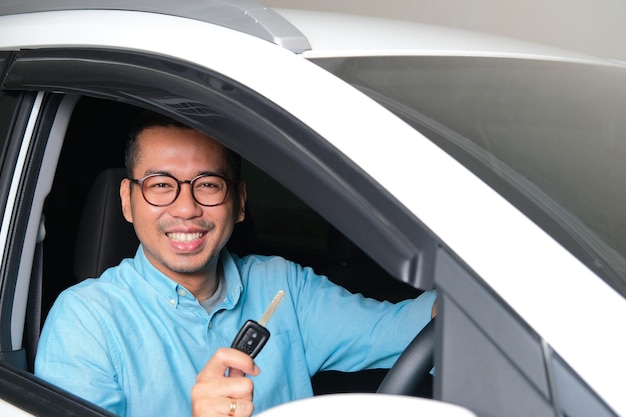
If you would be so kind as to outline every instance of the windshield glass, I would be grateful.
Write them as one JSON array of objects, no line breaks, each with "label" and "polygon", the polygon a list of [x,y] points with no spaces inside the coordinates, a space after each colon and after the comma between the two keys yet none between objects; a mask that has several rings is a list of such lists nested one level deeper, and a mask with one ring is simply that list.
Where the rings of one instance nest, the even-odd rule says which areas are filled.
[{"label": "windshield glass", "polygon": [[600,67],[595,65],[494,58],[432,57],[352,57],[319,59],[313,61],[368,94],[407,121],[474,172],[533,219],[619,292],[626,297],[626,196],[624,181],[626,173],[626,70],[615,67]]}]

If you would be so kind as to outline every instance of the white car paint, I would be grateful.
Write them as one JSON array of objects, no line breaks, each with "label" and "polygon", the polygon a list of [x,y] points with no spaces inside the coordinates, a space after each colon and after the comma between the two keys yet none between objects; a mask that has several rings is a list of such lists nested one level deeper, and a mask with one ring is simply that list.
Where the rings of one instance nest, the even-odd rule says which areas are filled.
[{"label": "white car paint", "polygon": [[[626,302],[576,259],[511,205],[441,150],[373,101],[363,99],[363,95],[305,59],[268,42],[223,28],[186,19],[133,12],[73,11],[41,13],[30,17],[10,16],[0,18],[0,49],[12,49],[15,44],[27,47],[100,47],[150,52],[198,63],[224,74],[250,87],[290,112],[317,131],[374,177],[420,218],[460,256],[581,375],[616,412],[626,415],[626,399],[622,391],[626,365],[623,354],[626,350],[626,336],[619,330],[626,315]],[[307,22],[303,30],[314,47],[328,48],[319,52],[307,51],[304,56],[333,56],[339,53],[367,54],[362,39],[354,37],[330,50],[331,37],[324,37],[326,27]],[[400,48],[388,49],[387,38],[373,45],[374,52],[407,53],[411,45],[407,42]],[[547,52],[525,51],[520,44],[514,44],[514,56],[549,58]],[[483,47],[474,56],[502,54],[505,46]],[[422,47],[421,54],[438,54],[434,47]],[[468,43],[455,51],[470,54],[472,44]],[[580,56],[571,55],[564,60],[585,60]],[[383,157],[384,150],[403,149]],[[75,43],[76,33],[81,33],[80,44]],[[448,55],[453,50],[449,48],[438,53]]]},{"label": "white car paint", "polygon": [[400,417],[417,416],[440,417],[477,417],[473,412],[461,407],[443,402],[421,398],[404,396],[379,394],[375,395],[367,394],[335,394],[315,397],[283,404],[260,413],[258,417],[291,417],[295,416],[310,417],[344,417],[348,415],[363,417],[372,417],[389,416]]},{"label": "white car paint", "polygon": [[556,57],[563,61],[580,62],[601,62],[597,58],[540,44],[476,32],[401,20],[314,11],[307,11],[292,9],[276,9],[277,12],[291,22],[304,34],[313,49],[303,52],[307,57],[397,55],[453,56],[508,57],[535,59],[550,59]]},{"label": "white car paint", "polygon": [[6,401],[0,400],[0,415],[6,417],[33,417],[34,415],[27,412],[17,407]]}]

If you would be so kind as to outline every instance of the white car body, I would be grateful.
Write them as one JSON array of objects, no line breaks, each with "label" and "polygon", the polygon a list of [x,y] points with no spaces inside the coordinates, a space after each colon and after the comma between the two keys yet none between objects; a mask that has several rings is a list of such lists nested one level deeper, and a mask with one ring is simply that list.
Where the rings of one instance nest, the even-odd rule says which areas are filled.
[{"label": "white car body", "polygon": [[[235,30],[182,17],[151,13],[116,10],[69,10],[0,16],[0,50],[8,51],[47,48],[100,48],[156,54],[210,68],[248,87],[290,113],[322,136],[375,179],[417,217],[496,292],[618,415],[626,415],[626,397],[622,394],[626,369],[626,334],[620,330],[626,315],[626,301],[575,257],[510,203],[436,145],[373,100],[305,58],[383,55],[503,57],[591,63],[616,67],[620,64],[521,42],[410,23],[289,10],[276,11],[300,30],[311,47],[296,53],[268,41]],[[11,212],[6,211],[0,231],[0,254],[5,252]],[[23,316],[28,287],[17,290],[14,314]],[[14,323],[14,345],[20,347],[23,322]],[[15,197],[20,178],[16,176],[11,194]],[[390,149],[402,149],[389,155],[384,152]]]}]

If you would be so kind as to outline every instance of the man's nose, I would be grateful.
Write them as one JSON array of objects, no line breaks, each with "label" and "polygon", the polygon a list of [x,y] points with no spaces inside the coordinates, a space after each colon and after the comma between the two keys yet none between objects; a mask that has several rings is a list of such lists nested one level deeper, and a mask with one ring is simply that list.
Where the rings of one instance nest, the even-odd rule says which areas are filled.
[{"label": "man's nose", "polygon": [[202,215],[202,206],[197,202],[193,196],[190,183],[182,183],[180,186],[180,191],[178,196],[170,207],[170,213],[175,216],[185,218],[190,218],[200,216]]}]

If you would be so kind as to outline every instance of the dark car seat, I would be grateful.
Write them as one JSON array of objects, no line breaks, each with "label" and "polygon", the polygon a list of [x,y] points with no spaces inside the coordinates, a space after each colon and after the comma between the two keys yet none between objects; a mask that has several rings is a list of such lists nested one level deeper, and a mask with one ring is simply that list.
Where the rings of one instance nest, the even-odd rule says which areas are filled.
[{"label": "dark car seat", "polygon": [[98,277],[103,271],[112,266],[119,264],[122,259],[133,256],[139,244],[132,225],[126,221],[122,214],[119,192],[120,183],[125,176],[125,170],[122,168],[106,169],[98,175],[91,187],[84,206],[78,230],[74,255],[74,275],[78,281],[90,277]]}]

